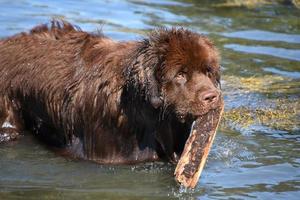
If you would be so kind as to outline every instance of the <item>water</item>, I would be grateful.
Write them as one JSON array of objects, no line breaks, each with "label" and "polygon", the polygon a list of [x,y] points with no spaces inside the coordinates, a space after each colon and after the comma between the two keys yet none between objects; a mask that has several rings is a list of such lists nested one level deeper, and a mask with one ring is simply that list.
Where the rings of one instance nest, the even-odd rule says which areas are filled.
[{"label": "water", "polygon": [[103,30],[105,34],[117,40],[139,39],[148,31],[157,26],[182,26],[207,35],[212,38],[222,54],[223,86],[226,104],[226,112],[207,163],[197,187],[193,190],[187,190],[176,185],[172,175],[175,166],[164,163],[152,163],[130,166],[104,166],[89,162],[69,160],[55,154],[29,135],[14,143],[0,145],[0,199],[230,199],[298,199],[300,192],[300,132],[299,115],[300,101],[300,11],[291,6],[271,5],[253,8],[237,7],[223,7],[216,1],[204,1],[188,0],[184,1],[152,0],[138,1],[134,0],[122,1],[111,0],[101,1],[92,0],[74,1],[69,0],[57,1],[18,0],[14,1],[0,0],[0,37],[5,37],[21,31],[25,31],[37,24],[46,22],[53,17],[60,17],[66,19],[88,31]]}]

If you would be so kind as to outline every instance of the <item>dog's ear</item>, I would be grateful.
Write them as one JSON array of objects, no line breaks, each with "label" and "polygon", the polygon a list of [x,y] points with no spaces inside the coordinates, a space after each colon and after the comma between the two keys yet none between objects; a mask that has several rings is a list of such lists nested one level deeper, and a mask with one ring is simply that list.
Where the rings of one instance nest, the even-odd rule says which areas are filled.
[{"label": "dog's ear", "polygon": [[156,109],[162,106],[163,104],[163,100],[161,92],[161,85],[155,77],[154,72],[148,77],[148,92],[149,100],[152,106]]},{"label": "dog's ear", "polygon": [[158,57],[158,56],[149,55],[151,59],[147,56],[146,62],[143,63],[143,68],[142,73],[143,71],[143,75],[141,78],[143,79],[142,84],[144,87],[145,94],[147,101],[151,103],[152,106],[156,109],[163,105],[163,100],[161,92],[161,84],[159,79],[157,79],[156,73],[159,69],[160,61]]},{"label": "dog's ear", "polygon": [[147,68],[151,70],[147,72],[148,84],[148,90],[150,98],[150,102],[154,108],[158,108],[163,106],[164,102],[162,93],[161,89],[162,83],[162,71],[165,66],[166,62],[166,57],[169,49],[170,43],[170,34],[169,36],[170,31],[163,27],[155,30],[148,35],[148,39],[144,40],[148,55],[148,61]]},{"label": "dog's ear", "polygon": [[166,58],[167,53],[169,48],[169,37],[167,29],[161,28],[150,33],[147,38],[138,43],[140,44],[133,55],[132,53],[132,58],[134,62],[131,69],[129,69],[130,73],[135,78],[134,82],[139,84],[138,89],[144,89],[145,93],[146,100],[156,109],[162,106],[164,102],[163,101],[162,93],[161,89],[162,81],[160,76],[165,64]]},{"label": "dog's ear", "polygon": [[139,91],[138,93],[143,95],[146,101],[147,101],[156,109],[160,107],[163,103],[161,96],[161,88],[160,90],[161,85],[159,81],[157,80],[156,75],[156,70],[160,61],[159,56],[157,56],[155,52],[153,52],[151,47],[149,44],[149,40],[145,40],[140,43],[140,47],[136,49],[135,53],[131,55],[132,60],[125,65],[131,66],[128,68],[124,68],[126,69],[124,72],[127,79],[127,83],[129,88],[131,87],[135,88],[135,91]]}]

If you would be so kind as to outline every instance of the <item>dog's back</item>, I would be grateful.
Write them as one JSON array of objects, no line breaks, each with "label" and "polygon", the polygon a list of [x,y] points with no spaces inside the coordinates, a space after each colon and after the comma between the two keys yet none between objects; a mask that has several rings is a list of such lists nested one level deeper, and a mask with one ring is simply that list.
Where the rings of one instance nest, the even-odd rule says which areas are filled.
[{"label": "dog's back", "polygon": [[[2,128],[19,131],[24,128],[39,129],[40,134],[50,134],[42,137],[47,138],[47,142],[53,143],[59,146],[66,144],[74,132],[74,121],[80,122],[79,117],[69,113],[81,113],[79,106],[89,100],[93,102],[90,98],[94,98],[93,94],[88,94],[90,86],[100,80],[104,82],[112,82],[114,70],[110,65],[104,62],[117,62],[109,60],[109,53],[116,60],[117,56],[113,55],[119,48],[121,44],[126,48],[126,44],[118,43],[106,38],[101,34],[94,35],[84,32],[68,23],[59,21],[53,21],[50,26],[46,25],[41,25],[34,28],[28,33],[23,33],[1,40],[0,45],[0,72],[1,76],[0,83],[0,130]],[[98,62],[97,70],[92,68],[95,62]],[[99,72],[99,67],[101,67],[102,72]],[[53,133],[47,133],[49,129]]]}]

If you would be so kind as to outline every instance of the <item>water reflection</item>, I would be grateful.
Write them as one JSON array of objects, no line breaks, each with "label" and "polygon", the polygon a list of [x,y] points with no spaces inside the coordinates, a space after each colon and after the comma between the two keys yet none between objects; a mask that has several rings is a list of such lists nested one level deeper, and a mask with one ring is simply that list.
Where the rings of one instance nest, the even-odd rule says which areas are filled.
[{"label": "water reflection", "polygon": [[300,79],[300,72],[295,71],[293,72],[286,71],[282,70],[272,67],[266,67],[262,69],[265,70],[263,71],[269,72],[280,75],[296,79]]},{"label": "water reflection", "polygon": [[300,61],[300,50],[296,49],[289,49],[272,47],[262,46],[253,46],[234,44],[227,44],[223,46],[226,48],[231,49],[235,51],[238,51],[246,53],[259,54],[268,55],[291,60]]},{"label": "water reflection", "polygon": [[249,40],[268,41],[275,41],[273,42],[279,41],[284,42],[300,44],[300,35],[292,34],[276,33],[267,31],[255,30],[246,30],[244,31],[240,31],[228,33],[223,33],[222,35],[226,37],[237,38],[247,39]]}]

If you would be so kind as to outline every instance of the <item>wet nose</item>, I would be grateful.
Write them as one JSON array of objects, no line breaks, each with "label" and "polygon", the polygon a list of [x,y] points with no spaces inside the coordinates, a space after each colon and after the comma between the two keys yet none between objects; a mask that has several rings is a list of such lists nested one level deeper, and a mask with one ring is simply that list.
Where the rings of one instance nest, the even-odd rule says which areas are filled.
[{"label": "wet nose", "polygon": [[219,92],[215,90],[207,90],[209,91],[202,92],[200,95],[200,99],[203,103],[207,105],[212,104],[218,101],[219,97]]}]

